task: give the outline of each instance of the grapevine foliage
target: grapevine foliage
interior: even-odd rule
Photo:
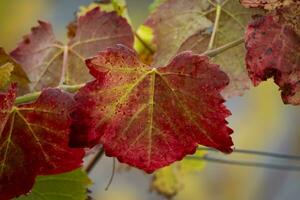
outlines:
[[[16,61],[22,65],[30,80],[31,81],[30,86],[31,91],[40,90],[47,87],[55,87],[62,83],[69,84],[79,84],[91,80],[91,78],[85,65],[85,59],[94,55],[99,51],[109,46],[121,43],[130,47],[133,45],[133,35],[130,27],[124,18],[120,17],[114,12],[109,13],[100,11],[99,7],[94,9],[81,16],[73,23],[72,30],[73,33],[67,45],[64,45],[60,42],[56,40],[50,23],[39,21],[39,26],[33,28],[32,33],[24,37],[24,39],[14,51],[10,54]]]
[[[283,101],[287,104],[292,104],[296,105],[300,104],[300,85],[299,81],[300,77],[300,17],[300,2],[294,1],[272,1],[272,10],[265,16],[257,17],[255,21],[249,24],[246,33],[246,47],[247,51],[246,62],[249,75],[254,85],[258,85],[262,81],[263,81],[273,76],[275,82],[280,88]],[[251,4],[251,1],[247,1],[249,6],[267,6],[264,4]]]
[[[181,186],[178,176],[185,174],[180,171],[196,161],[185,161],[166,167],[176,161],[184,159],[186,155],[195,153],[198,145],[208,146],[226,153],[232,152],[231,130],[227,125],[226,118],[232,113],[224,106],[225,98],[242,94],[249,86],[250,79],[256,87],[260,82],[272,77],[281,90],[284,103],[299,105],[300,101],[300,2],[295,0],[214,0],[156,0],[146,21],[134,34],[124,0],[111,0],[81,8],[74,21],[68,25],[68,42],[64,44],[56,39],[50,23],[42,21],[27,35],[9,55],[0,47],[0,199],[9,199],[29,193],[38,175],[52,175],[71,171],[80,167],[85,153],[83,148],[90,148],[101,143],[106,155],[116,157],[120,161],[150,173],[157,171],[152,185],[154,189],[168,196],[174,196]],[[39,177],[32,194],[43,186],[39,181],[44,179]],[[84,192],[86,185],[79,184],[80,190]],[[62,90],[69,88],[74,95]],[[82,199],[86,198],[86,193],[81,191]],[[87,181],[81,174],[78,180]],[[59,175],[52,180],[68,176]],[[60,189],[52,184],[50,188]]]

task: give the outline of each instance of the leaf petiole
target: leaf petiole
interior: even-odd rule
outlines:
[[[208,50],[211,50],[213,47],[216,35],[218,28],[221,15],[221,12],[222,8],[220,4],[217,4],[216,7],[216,16],[215,18],[213,30],[210,40],[208,47]]]
[[[244,37],[241,38],[236,40],[219,47],[211,50],[208,50],[201,55],[205,55],[211,57],[217,56],[219,54],[225,52],[225,51],[241,44],[244,42]]]
[[[17,97],[15,101],[15,103],[16,105],[24,103],[27,103],[35,100],[40,96],[41,92],[42,91],[40,91],[31,93],[21,96]],[[77,85],[62,85],[58,87],[56,88],[58,88],[71,93],[77,92],[80,88],[84,86],[84,84],[81,84]]]

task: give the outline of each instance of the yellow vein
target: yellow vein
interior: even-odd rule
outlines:
[[[20,112],[20,111],[17,110],[15,111],[18,115],[23,121],[26,125],[28,129],[37,143],[41,150],[42,151],[43,155],[48,162],[50,162],[49,157],[45,152],[41,143],[40,142],[39,138],[36,135],[30,125],[30,124],[27,120]]]
[[[171,92],[175,98],[178,103],[178,104],[181,108],[192,123],[194,123],[199,130],[200,131],[213,143],[217,145],[210,136],[203,128],[199,126],[198,121],[197,123],[192,115],[196,115],[191,111],[183,104],[178,96],[173,90],[166,79],[160,74],[158,72],[158,74],[166,85],[167,87]]]
[[[108,114],[104,115],[103,119],[98,122],[96,126],[97,127],[98,127],[104,122],[110,119],[114,114],[116,110],[116,108],[126,100],[130,94],[139,84],[140,83],[152,72],[150,71],[145,74],[133,83],[131,87],[129,88],[128,89],[115,103],[110,106],[112,107]]]
[[[126,151],[125,150],[123,154],[122,152],[122,155],[126,155],[135,144],[141,139],[143,135],[147,133],[147,128],[145,128],[135,139],[129,146]]]
[[[129,119],[129,121],[126,126],[119,135],[119,137],[122,137],[127,131],[131,126],[135,119],[137,119],[137,118],[148,106],[148,104],[143,104],[138,111],[136,111],[134,115]]]
[[[151,78],[149,94],[149,120],[150,118],[148,137],[149,142],[148,149],[148,162],[147,166],[149,167],[150,166],[150,162],[152,151],[152,143],[153,125],[153,117],[155,102],[154,103],[155,87],[156,69],[154,69],[151,73]]]
[[[48,70],[49,67],[56,59],[58,57],[63,53],[63,50],[60,50],[58,53],[53,56],[51,60],[50,60],[46,63],[45,68],[41,74],[35,82],[34,81],[33,88],[37,87],[36,86],[40,81],[44,75]],[[40,64],[43,65],[44,65],[44,63]]]
[[[5,141],[6,143],[6,147],[5,152],[3,158],[4,156],[4,159],[2,163],[1,164],[1,170],[0,174],[2,174],[4,170],[5,164],[6,163],[8,150],[11,143],[11,137],[13,129],[15,117],[15,111],[12,115],[12,117],[9,131],[7,140]]]

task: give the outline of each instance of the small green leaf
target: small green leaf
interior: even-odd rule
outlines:
[[[81,169],[78,169],[71,172],[66,173],[57,175],[45,176],[41,176],[37,177],[36,182],[33,189],[31,193],[26,196],[22,196],[14,200],[87,200],[87,187],[91,184],[91,180],[90,180],[85,172]]]

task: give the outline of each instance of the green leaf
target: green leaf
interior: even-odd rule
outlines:
[[[82,169],[78,169],[71,172],[66,173],[57,175],[45,176],[41,176],[37,177],[36,182],[33,189],[31,193],[26,196],[22,196],[14,200],[87,200],[87,189],[91,182],[86,173]]]
[[[169,198],[174,196],[175,195],[184,187],[184,183],[183,182],[182,177],[187,175],[190,174],[195,173],[201,170],[205,167],[205,163],[204,161],[194,160],[185,159],[183,160],[175,163],[167,167],[163,168],[155,173],[154,176],[152,183],[152,189],[165,196]],[[198,150],[194,155],[195,155],[199,157],[203,157],[206,153],[206,151],[202,151]]]

